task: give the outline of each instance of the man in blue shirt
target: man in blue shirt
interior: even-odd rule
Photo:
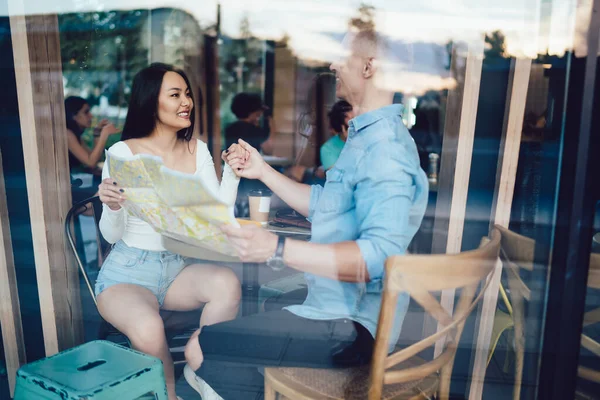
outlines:
[[[312,242],[281,238],[261,228],[250,225],[240,228],[222,227],[243,261],[264,263],[278,269],[285,266],[304,272],[309,287],[305,302],[281,310],[262,313],[202,328],[188,342],[185,352],[188,364],[184,372],[187,381],[205,399],[254,399],[262,388],[263,379],[256,366],[346,367],[369,363],[380,309],[385,260],[390,256],[404,253],[421,223],[427,203],[428,187],[426,175],[420,167],[417,149],[401,118],[402,105],[392,105],[393,93],[387,89],[383,59],[386,47],[374,32],[348,33],[343,43],[350,55],[331,66],[337,77],[337,94],[355,106],[356,117],[350,121],[347,141],[335,165],[328,171],[325,186],[300,184],[278,173],[264,162],[256,149],[241,141],[248,154],[236,161],[239,176],[260,180],[294,209],[312,220]],[[397,341],[409,301],[408,294],[400,295],[390,341],[391,349]],[[229,372],[224,374],[223,363],[230,366]]]

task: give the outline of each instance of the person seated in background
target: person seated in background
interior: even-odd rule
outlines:
[[[89,103],[85,99],[75,96],[70,96],[64,101],[65,106],[66,122],[68,139],[69,159],[70,169],[72,172],[77,171],[81,172],[87,169],[93,169],[97,168],[97,164],[103,155],[108,138],[112,135],[119,133],[115,126],[106,119],[100,121],[94,130],[94,145],[91,150],[82,140],[82,135],[86,129],[90,128],[92,124],[92,116]]]
[[[84,131],[92,126],[92,116],[89,103],[85,99],[75,96],[69,96],[64,103],[65,107],[67,134],[67,139],[69,154],[69,163],[72,182],[72,199],[75,203],[90,197],[96,193],[96,187],[100,180],[100,169],[97,165],[103,155],[108,138],[118,132],[114,125],[105,119],[100,121],[94,131],[94,145],[91,150],[83,141],[82,136]],[[91,209],[87,209],[84,215],[91,215]],[[85,184],[84,180],[89,180],[89,184]]]
[[[348,122],[354,117],[352,105],[344,100],[338,100],[333,106],[328,115],[330,128],[335,134],[321,146],[320,153],[321,163],[325,171],[331,169],[339,157],[341,153],[348,136]]]
[[[244,93],[243,92],[238,94],[232,99],[231,110],[238,120],[228,126],[225,130],[226,148],[238,143],[239,138],[249,143],[264,154],[271,155],[273,152],[273,136],[275,133],[273,120],[270,116],[266,117],[268,121],[271,134],[260,127],[259,124],[261,118],[269,108],[265,106],[260,96],[256,94]],[[247,217],[249,214],[248,203],[248,194],[254,190],[263,190],[267,188],[260,182],[253,180],[241,179],[239,184],[238,193],[235,205],[236,209],[234,214],[238,217]]]
[[[322,132],[324,127],[321,125],[319,116],[327,113],[333,105],[337,99],[335,95],[336,79],[334,74],[330,73],[320,73],[314,79],[309,87],[305,102],[306,106],[305,110],[301,114],[297,122],[296,157],[295,163],[284,172],[286,176],[300,183],[313,184],[324,184],[325,180],[325,171],[321,165],[315,165],[315,161],[314,152],[318,152],[321,145],[323,136]]]
[[[269,108],[265,106],[260,96],[256,94],[240,93],[233,98],[231,106],[231,110],[238,120],[226,127],[225,131],[226,145],[227,149],[233,144],[237,143],[238,139],[242,139],[263,153],[269,155],[273,154],[274,147],[273,142],[273,137],[276,133],[274,123],[271,116],[265,116],[268,122],[270,133],[262,129],[259,124],[261,118]]]

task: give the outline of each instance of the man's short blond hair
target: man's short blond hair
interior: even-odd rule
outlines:
[[[357,55],[366,58],[373,58],[377,69],[375,78],[377,86],[383,89],[389,86],[394,80],[394,74],[401,73],[401,69],[409,68],[412,63],[412,49],[408,46],[403,47],[401,43],[395,46],[391,46],[389,39],[385,36],[380,34],[375,30],[369,29],[361,30],[351,29],[350,32],[352,39],[352,50]]]

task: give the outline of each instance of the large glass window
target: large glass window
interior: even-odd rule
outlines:
[[[303,393],[307,399],[325,393],[333,398],[366,398],[368,390],[431,398],[538,398],[562,358],[547,347],[560,342],[580,358],[566,367],[565,380],[581,399],[598,397],[598,267],[599,238],[598,197],[587,181],[594,162],[583,165],[598,128],[597,18],[591,1],[397,1],[207,1],[185,4],[156,0],[8,1],[0,11],[0,82],[4,96],[0,105],[2,171],[6,195],[0,189],[3,246],[0,277],[7,277],[1,296],[0,397],[14,396],[17,368],[83,343],[105,339],[162,359],[167,393],[190,399],[210,387],[226,400]],[[591,253],[586,281],[575,277],[568,261],[584,250]],[[574,327],[560,327],[557,321],[562,300],[572,302]],[[595,214],[567,212],[577,199],[589,204],[594,196]],[[22,321],[22,329],[5,329],[14,319]],[[585,294],[585,302],[572,298],[577,289]],[[552,337],[551,327],[561,328],[560,340]],[[197,360],[200,347],[205,351],[202,368]],[[220,225],[242,225],[233,233]],[[591,236],[581,239],[572,226]]]

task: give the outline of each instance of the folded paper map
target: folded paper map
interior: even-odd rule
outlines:
[[[219,228],[220,225],[229,224],[239,225],[234,216],[233,206],[220,200],[217,193],[205,186],[199,177],[172,170],[164,166],[161,158],[149,155],[137,155],[130,157],[119,157],[107,151],[106,156],[110,176],[125,190],[126,198],[123,206],[128,213],[141,219],[153,227],[155,231],[162,235],[188,244],[231,256],[235,256],[235,251]]]

